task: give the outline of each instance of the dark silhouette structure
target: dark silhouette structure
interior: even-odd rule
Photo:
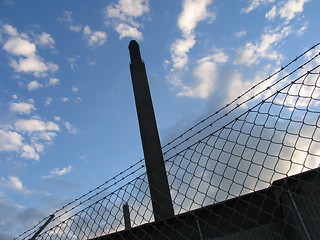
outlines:
[[[140,131],[144,154],[147,173],[150,190],[152,204],[154,217],[156,221],[163,220],[172,217],[174,214],[170,192],[161,148],[157,126],[150,92],[146,71],[144,62],[142,61],[138,43],[134,40],[132,40],[129,45],[130,58],[131,58],[130,68],[133,87],[137,112],[139,123]]]

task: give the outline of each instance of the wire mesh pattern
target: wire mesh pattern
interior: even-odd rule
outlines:
[[[320,222],[320,177],[318,170],[320,158],[320,61],[318,43],[273,74],[261,81],[216,112],[199,122],[163,147],[163,151],[175,217],[155,222],[153,212],[147,177],[143,159],[100,186],[54,212],[55,218],[36,239],[261,239],[320,239],[320,232],[317,227]],[[38,224],[15,239],[30,239],[46,219],[42,219]],[[123,205],[129,206],[129,215],[124,213]],[[124,217],[129,219],[129,225],[125,223]]]

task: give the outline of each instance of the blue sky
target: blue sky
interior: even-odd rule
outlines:
[[[155,1],[150,0],[78,1],[1,0],[0,5],[0,111],[0,235],[0,239],[10,239],[36,223],[55,209],[95,187],[143,157],[129,69],[128,43],[132,39],[139,41],[142,57],[146,64],[160,134],[162,142],[168,141],[200,119],[215,111],[319,41],[320,37],[319,0],[241,0],[237,1],[207,0]]]

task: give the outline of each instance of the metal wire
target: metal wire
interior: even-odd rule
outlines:
[[[316,239],[320,237],[320,233],[316,226],[320,223],[320,216],[318,175],[302,174],[311,170],[312,174],[320,165],[320,70],[319,59],[320,53],[316,52],[319,42],[265,79],[261,81],[213,114],[200,121],[164,146],[163,151],[175,214],[174,218],[158,222],[154,221],[148,183],[143,159],[108,181],[54,212],[55,218],[44,232],[39,235],[36,239]],[[36,226],[14,239],[28,239],[46,219],[42,219]],[[123,204],[129,205],[130,216],[126,216],[131,224],[131,228],[125,230]]]

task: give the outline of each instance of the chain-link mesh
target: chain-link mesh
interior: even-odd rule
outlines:
[[[154,221],[152,206],[146,172],[143,159],[110,180],[65,206],[55,212],[55,218],[36,239],[198,239],[320,239],[320,231],[318,227],[320,221],[320,178],[318,169],[320,160],[320,62],[317,44],[265,79],[261,81],[216,112],[198,123],[163,147],[166,168],[175,216],[161,221]],[[21,235],[15,239],[30,239],[46,219]],[[123,210],[125,205],[129,208],[128,214]]]

